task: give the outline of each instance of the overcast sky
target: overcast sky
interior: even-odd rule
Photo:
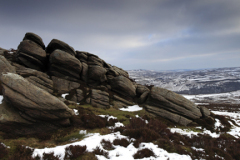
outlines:
[[[43,40],[46,46],[53,38],[61,40],[67,43],[76,50],[89,52],[97,55],[109,63],[127,70],[134,69],[168,70],[177,69],[193,69],[208,68],[231,67],[240,67],[240,0],[63,0],[0,0],[0,47],[7,49],[16,48],[22,40],[26,32],[33,32],[39,35]]]

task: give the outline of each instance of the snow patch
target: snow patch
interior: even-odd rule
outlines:
[[[134,106],[130,106],[126,108],[120,108],[119,110],[131,112],[139,111],[143,109],[144,108],[137,106],[139,105],[132,105]]]
[[[0,104],[2,104],[3,96],[4,95],[0,95]]]
[[[116,119],[118,118],[113,116],[107,115],[97,115],[103,118],[107,117],[107,121],[109,121],[111,119]]]
[[[79,113],[77,109],[73,109],[73,110],[75,114],[75,115],[79,115]]]
[[[87,134],[87,130],[81,130],[80,129],[79,134],[85,134],[86,135]]]
[[[68,93],[60,95],[63,97],[61,98],[64,98],[68,95],[70,94]]]

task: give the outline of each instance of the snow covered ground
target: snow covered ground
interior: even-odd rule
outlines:
[[[240,90],[236,91],[225,93],[211,94],[207,94],[191,95],[183,95],[185,94],[181,95],[188,99],[196,103],[225,103],[236,104],[240,104]]]
[[[183,135],[186,135],[190,137],[193,135],[202,134],[207,134],[214,138],[217,138],[221,135],[218,133],[209,131],[209,130],[204,129],[203,132],[196,132],[188,129],[174,128],[169,129],[174,133],[175,132],[179,133]],[[236,124],[240,126],[240,113],[223,112],[221,111],[212,111],[214,114],[219,115],[223,115],[229,117],[236,122]],[[235,137],[236,138],[240,138],[240,127],[239,127],[235,125],[230,121],[229,122],[232,126],[231,130],[228,132],[227,133]],[[216,119],[215,127],[218,127],[222,125],[218,119]],[[197,126],[196,128],[198,128]]]
[[[139,148],[135,148],[133,144],[133,140],[126,136],[120,134],[120,132],[116,132],[105,135],[101,135],[98,133],[88,133],[87,135],[87,130],[82,130],[78,132],[81,134],[85,134],[85,138],[83,140],[51,148],[35,149],[33,153],[33,157],[38,155],[42,158],[43,153],[49,153],[54,152],[54,155],[60,155],[60,159],[63,159],[65,155],[65,148],[71,145],[78,145],[82,146],[87,145],[87,151],[91,152],[97,147],[109,153],[109,160],[124,160],[122,159],[130,160],[134,159],[133,156],[138,151],[142,149],[147,148],[151,150],[155,153],[156,157],[152,157],[144,158],[144,160],[149,160],[153,159],[160,160],[189,160],[192,158],[188,155],[182,155],[175,153],[169,153],[165,150],[152,143],[141,143]],[[220,134],[204,129],[202,132],[198,132],[187,129],[175,128],[169,128],[172,133],[176,132],[190,137],[193,135],[203,134],[207,134],[215,138],[219,138]],[[126,147],[115,145],[113,150],[105,150],[102,145],[101,142],[103,139],[112,142],[116,139],[120,139],[121,138],[125,138],[131,143]],[[240,113],[223,112],[219,111],[213,111],[214,114],[220,115],[224,115],[230,117],[236,122],[236,124],[240,125]],[[227,133],[237,138],[240,138],[240,127],[236,126],[231,122],[230,123],[232,126],[231,130]],[[138,106],[131,106],[121,110],[133,112],[143,109]],[[110,115],[99,115],[99,116],[108,118],[108,120],[113,119],[117,118]],[[99,160],[107,160],[106,156],[96,155]],[[216,119],[215,127],[221,126],[220,120]],[[124,126],[122,123],[118,122],[115,125],[115,127]],[[201,128],[200,126],[195,128]],[[197,151],[200,148],[196,148]]]
[[[53,148],[35,149],[33,153],[34,157],[38,155],[42,157],[43,153],[49,153],[54,152],[54,155],[61,155],[60,159],[63,159],[65,155],[65,148],[71,145],[78,145],[82,146],[86,145],[87,147],[87,151],[91,152],[92,151],[97,147],[108,152],[109,154],[109,159],[112,160],[124,160],[122,159],[129,160],[134,160],[133,155],[139,150],[146,148],[150,149],[154,152],[157,157],[156,158],[154,157],[144,158],[144,160],[149,160],[153,159],[160,160],[165,160],[169,159],[174,160],[191,160],[190,156],[186,155],[181,155],[174,153],[169,153],[166,151],[158,147],[152,143],[141,143],[140,147],[139,148],[135,148],[131,142],[127,147],[118,146],[118,145],[114,146],[115,149],[109,151],[104,149],[100,142],[104,139],[109,141],[112,142],[116,139],[125,138],[129,140],[128,137],[121,135],[120,132],[116,132],[111,134],[103,135],[98,134],[100,133],[88,134],[87,133],[86,138],[81,141],[67,144],[67,145],[58,146]],[[99,160],[108,160],[105,156],[96,155]]]

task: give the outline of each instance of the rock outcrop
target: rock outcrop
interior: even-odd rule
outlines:
[[[96,55],[88,52],[80,51],[76,51],[66,43],[56,39],[53,39],[46,48],[41,37],[33,33],[26,33],[17,50],[12,52],[2,49],[0,49],[5,54],[0,54],[0,78],[4,99],[4,103],[0,107],[0,130],[6,132],[15,129],[15,133],[20,135],[31,134],[42,131],[47,131],[71,125],[70,119],[75,113],[63,102],[80,103],[88,103],[95,107],[106,109],[111,107],[120,108],[138,104],[142,106],[149,112],[155,116],[159,116],[179,124],[187,125],[196,119],[210,116],[210,111],[206,108],[201,107],[199,108],[193,103],[181,96],[173,92],[161,88],[137,84],[134,80],[130,79],[128,73],[122,69],[107,63]],[[60,94],[69,94],[64,98],[60,98]]]
[[[38,35],[31,33],[26,33],[25,37],[24,37],[22,42],[19,44],[16,56],[17,61],[27,67],[35,69],[40,71],[44,71],[46,68],[47,55],[44,49],[45,49],[45,46],[42,40]]]

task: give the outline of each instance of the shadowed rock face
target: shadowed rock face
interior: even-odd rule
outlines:
[[[16,73],[16,71],[15,67],[14,67],[7,61],[5,57],[0,55],[0,75],[3,73],[9,72],[12,73]],[[2,95],[2,86],[0,81],[0,95]]]
[[[49,71],[50,71],[52,75],[57,76],[62,75],[62,77],[68,76],[71,77],[76,80],[80,79],[80,74],[82,70],[82,65],[80,61],[78,59],[64,51],[58,49],[51,53],[49,63],[50,61],[50,67]],[[61,74],[58,74],[59,73]]]
[[[26,33],[16,52],[13,53],[12,58],[5,58],[0,55],[0,78],[4,99],[4,104],[0,105],[0,130],[6,132],[14,132],[21,135],[54,130],[62,127],[71,125],[69,119],[75,113],[62,102],[75,103],[88,103],[95,107],[106,109],[112,106],[116,108],[120,108],[138,104],[142,106],[153,115],[162,117],[179,124],[186,125],[199,118],[210,116],[210,111],[206,108],[198,108],[194,103],[175,93],[168,90],[156,87],[143,86],[130,79],[128,73],[122,69],[107,63],[96,55],[86,52],[80,51],[76,51],[70,46],[64,42],[54,39],[50,42],[46,48],[40,36],[33,33]],[[65,93],[69,93],[66,99],[57,97],[56,96]],[[9,54],[4,54],[5,57]]]
[[[73,48],[66,43],[56,39],[53,39],[48,45],[46,49],[46,52],[50,54],[55,50],[58,49],[64,51],[73,56],[77,55],[76,54],[76,53]]]
[[[192,102],[188,100],[182,96],[177,94],[173,92],[162,88],[154,87],[153,87],[150,92],[148,96],[147,100],[144,104],[144,105],[148,111],[154,113],[152,114],[158,115],[183,125],[186,125],[191,122],[191,120],[197,119],[201,117],[202,117],[202,115],[200,109]]]
[[[20,75],[26,79],[31,83],[44,90],[52,94],[53,92],[53,82],[46,73],[41,72],[33,69],[28,68],[24,68],[22,69],[17,69],[17,74],[19,74]]]
[[[40,46],[41,46],[43,50],[45,50],[45,46],[43,42],[41,37],[33,33],[29,32],[28,31],[25,35],[24,39],[23,37],[23,42],[25,40],[29,40],[34,42]]]
[[[0,55],[2,55],[3,56],[5,51],[7,51],[7,50],[0,47]]]
[[[46,53],[44,49],[45,47],[43,43],[40,38],[40,37],[35,36],[32,34],[26,34],[25,37],[21,43],[19,44],[16,56],[17,61],[30,68],[31,68],[42,71],[45,70],[46,61],[47,61]]]
[[[16,71],[15,67],[14,67],[7,61],[5,57],[0,55],[0,74],[8,72],[12,73],[16,73]]]
[[[53,87],[56,92],[60,94],[68,93],[72,90],[80,87],[80,84],[75,82],[70,81],[56,77],[52,76],[53,83]]]
[[[4,74],[0,77],[3,87],[4,97],[6,100],[8,102],[13,106],[26,114],[30,117],[40,120],[56,120],[70,118],[74,113],[71,109],[67,107],[64,103],[54,96],[32,84],[22,77],[16,74],[10,73],[6,73],[8,74]]]
[[[119,77],[115,77],[111,79],[109,79],[110,84],[112,89],[113,90],[118,93],[125,96],[135,97],[136,95],[136,89],[132,82],[127,78],[123,76],[117,76]]]

